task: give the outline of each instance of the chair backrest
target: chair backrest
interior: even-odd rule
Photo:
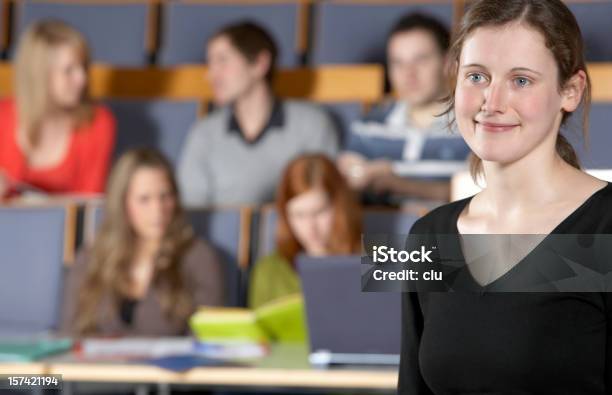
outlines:
[[[276,248],[276,229],[278,221],[278,214],[274,206],[270,205],[262,208],[259,212],[257,228],[257,246],[256,257],[258,258],[269,254]]]
[[[347,141],[350,129],[352,123],[362,118],[363,112],[363,103],[355,102],[340,102],[336,103],[325,103],[324,106],[331,116],[341,134],[341,140],[344,145]]]
[[[420,217],[414,213],[399,210],[383,209],[373,209],[364,211],[363,218],[363,234],[370,234],[407,235],[415,221]]]
[[[581,32],[586,46],[585,50],[587,61],[592,62],[608,62],[612,61],[612,43],[609,38],[612,37],[612,25],[610,18],[612,15],[612,2],[608,1],[584,1],[580,2],[568,2],[568,6],[575,16],[580,26]]]
[[[182,150],[183,143],[189,131],[198,118],[199,102],[191,100],[186,101],[152,100],[109,100],[108,104],[116,118],[118,127],[115,151],[116,157],[130,148],[147,146],[161,150],[173,164],[177,163]]]
[[[77,1],[79,2],[22,0],[17,2],[16,17],[14,28],[14,37],[18,37],[33,22],[43,19],[56,19],[64,21],[83,33],[91,47],[93,60],[97,62],[126,66],[139,66],[147,64],[147,46],[150,5],[148,1],[96,2]]]
[[[18,207],[2,207],[0,211],[0,251],[2,251],[2,259],[0,281],[0,332],[4,335],[17,335],[34,334],[49,331],[55,328],[58,322],[61,297],[64,247],[64,228],[66,213],[64,207],[38,207],[34,208]]]
[[[228,306],[237,306],[242,303],[243,297],[241,283],[241,267],[245,267],[248,256],[248,229],[249,210],[244,208],[223,208],[219,209],[207,209],[191,210],[187,212],[188,219],[193,227],[195,232],[198,237],[210,243],[215,249],[226,266],[225,274],[227,302]],[[89,243],[93,242],[97,228],[101,225],[104,215],[104,210],[101,203],[89,205],[86,211],[85,228],[86,233],[85,240]]]
[[[578,155],[581,164],[584,168],[597,169],[603,169],[612,168],[612,133],[610,129],[612,122],[612,103],[608,102],[601,102],[599,103],[592,103],[589,116],[589,131],[586,141],[582,135],[582,114],[580,111],[570,117],[567,123],[562,129],[563,133],[568,139],[575,149]]]
[[[206,62],[206,43],[209,38],[225,25],[245,20],[251,20],[263,26],[270,33],[277,44],[279,49],[278,65],[284,67],[292,67],[299,64],[299,57],[296,51],[298,34],[299,18],[299,1],[250,3],[244,2],[229,3],[224,1],[212,2],[176,1],[166,2],[164,6],[163,29],[159,62],[163,65],[189,64]]]
[[[314,50],[311,64],[336,64],[382,62],[385,58],[385,41],[389,30],[402,15],[412,12],[418,12],[430,15],[438,19],[450,28],[452,24],[453,14],[453,1],[438,2],[408,3],[373,1],[369,2],[359,1],[324,1],[316,3],[314,29]]]
[[[415,213],[389,209],[370,209],[363,212],[363,234],[392,235],[407,235],[418,217]],[[273,206],[265,206],[259,213],[259,222],[257,232],[258,239],[256,256],[261,257],[270,253],[276,248],[276,230],[278,219],[278,214]]]

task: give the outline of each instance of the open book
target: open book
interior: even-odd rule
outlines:
[[[303,299],[301,294],[294,294],[269,302],[254,310],[243,308],[234,308],[202,307],[190,318],[190,325],[193,332],[199,341],[203,343],[223,343],[227,344],[238,343],[267,343],[272,341],[287,342],[304,342],[307,336],[306,331]]]

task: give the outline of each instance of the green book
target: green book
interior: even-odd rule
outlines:
[[[73,343],[71,339],[50,339],[28,340],[18,340],[12,341],[0,340],[0,362],[30,362],[50,355],[64,352],[70,350]]]
[[[202,307],[190,318],[190,327],[200,342],[211,343],[238,343],[242,342],[265,343],[273,341],[286,342],[304,342],[307,337],[304,314],[304,304],[301,294],[293,294],[267,303],[254,310],[243,308],[222,308]]]

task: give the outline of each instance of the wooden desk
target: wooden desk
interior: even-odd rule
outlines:
[[[5,374],[9,375],[14,374],[12,375],[42,374],[46,374],[46,365],[43,363],[28,363],[10,362],[8,363],[0,363],[0,374],[4,375]]]
[[[279,345],[272,348],[271,354],[247,367],[199,367],[183,372],[175,372],[144,364],[126,363],[84,362],[78,360],[71,354],[50,358],[34,364],[0,364],[0,373],[21,373],[62,374],[64,382],[131,383],[144,383],[178,385],[193,385],[205,387],[246,388],[284,388],[318,390],[362,390],[394,393],[397,385],[397,368],[363,367],[320,369],[311,367],[307,360],[307,348],[302,345]]]

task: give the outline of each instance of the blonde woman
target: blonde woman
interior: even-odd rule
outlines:
[[[51,194],[94,194],[102,192],[115,140],[115,121],[111,113],[106,108],[92,104],[87,94],[89,51],[85,39],[79,32],[64,23],[55,21],[42,21],[32,25],[21,38],[17,52],[15,64],[15,98],[0,100],[0,198],[14,195],[24,190],[33,189]]]
[[[140,149],[127,152],[119,158],[109,178],[103,224],[91,249],[80,255],[68,275],[65,291],[61,332],[79,336],[88,335],[117,335],[170,336],[186,334],[188,318],[199,305],[222,305],[224,301],[223,268],[212,248],[205,242],[194,237],[192,229],[186,222],[179,202],[178,191],[171,167],[165,158],[155,150]]]

